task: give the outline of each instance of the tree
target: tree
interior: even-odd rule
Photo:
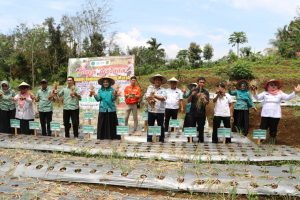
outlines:
[[[202,51],[199,45],[194,42],[191,42],[188,51],[188,55],[189,61],[194,69],[195,68],[196,68],[200,66],[202,61],[201,60],[201,55]]]
[[[156,69],[159,65],[163,65],[165,62],[165,50],[162,48],[160,48],[162,44],[157,42],[156,38],[152,38],[146,43],[150,45],[149,46],[147,49],[150,51],[146,54],[148,54],[148,60],[150,65],[154,65]]]
[[[213,56],[213,50],[214,50],[212,46],[210,44],[206,44],[203,48],[203,56],[205,60],[210,60]]]
[[[251,47],[242,47],[241,49],[240,47],[241,56],[244,57],[249,57],[250,56],[252,52],[251,51]]]
[[[236,44],[237,48],[237,55],[239,58],[239,45],[245,43],[247,43],[248,42],[247,37],[245,33],[246,32],[234,32],[230,35],[229,40],[229,44],[232,44],[232,46],[235,46]]]

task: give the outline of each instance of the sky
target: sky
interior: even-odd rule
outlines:
[[[274,39],[277,29],[287,25],[294,17],[298,15],[297,9],[300,8],[300,0],[110,0],[111,9],[110,18],[115,23],[109,27],[107,33],[117,32],[115,40],[124,50],[135,46],[146,46],[146,42],[152,37],[156,38],[166,51],[167,57],[171,59],[176,57],[177,52],[182,49],[187,49],[191,42],[195,42],[202,47],[209,42],[214,47],[214,59],[220,58],[227,54],[230,49],[236,50],[228,42],[229,35],[236,31],[244,31],[248,38],[248,43],[240,46],[250,46],[255,52],[262,51],[267,48],[271,48],[270,39]],[[81,7],[86,0],[0,0],[0,33],[11,33],[16,26],[21,23],[25,23],[30,26],[42,23],[46,17],[53,17],[58,24],[63,14],[74,15]]]

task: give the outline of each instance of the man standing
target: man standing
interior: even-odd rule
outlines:
[[[198,142],[204,142],[204,129],[206,118],[206,106],[209,102],[209,92],[205,89],[204,88],[206,80],[204,77],[199,77],[197,83],[198,83],[198,87],[194,89],[193,89],[192,93],[188,98],[188,102],[191,102],[190,118],[191,126],[194,127],[198,126],[197,129],[199,133],[199,138]]]
[[[161,127],[161,133],[159,141],[164,143],[164,136],[165,138],[164,131],[164,123],[165,103],[167,97],[165,89],[161,87],[161,85],[166,83],[167,82],[166,78],[159,74],[155,75],[149,79],[150,81],[153,85],[148,87],[146,94],[146,99],[148,103],[148,125],[153,127],[155,123],[155,119],[157,121],[157,125]],[[147,133],[147,142],[152,142],[152,136],[148,135],[148,131]]]
[[[39,114],[41,127],[42,129],[42,135],[45,136],[51,136],[51,133],[50,124],[52,120],[53,110],[53,103],[54,97],[56,94],[48,88],[48,83],[46,79],[42,79],[40,83],[41,84],[41,88],[37,91],[37,95],[36,102],[39,102],[38,107]],[[46,127],[47,125],[47,129]]]
[[[78,134],[79,122],[79,101],[81,98],[80,92],[78,87],[75,86],[75,84],[74,77],[70,76],[67,79],[67,87],[64,87],[58,94],[60,97],[63,96],[64,103],[63,108],[63,118],[65,129],[65,137],[70,137],[70,135],[69,131],[71,127],[70,120],[71,119],[73,127],[74,137],[78,137],[79,133]]]
[[[136,85],[137,79],[134,75],[130,79],[130,85],[126,86],[124,90],[125,100],[127,107],[125,119],[125,124],[127,127],[128,123],[129,116],[132,110],[134,122],[134,128],[133,132],[135,132],[137,130],[138,122],[137,109],[137,105],[139,101],[141,93],[141,91],[140,87]]]
[[[177,119],[177,114],[180,106],[182,114],[183,112],[183,94],[181,90],[177,88],[177,86],[178,80],[174,77],[168,80],[168,81],[170,84],[170,89],[169,87],[166,91],[167,97],[166,103],[165,118],[165,129],[167,133],[169,129],[169,123],[171,116],[172,118],[173,119]]]

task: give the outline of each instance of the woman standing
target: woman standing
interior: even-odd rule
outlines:
[[[183,127],[190,127],[189,123],[190,119],[189,116],[191,105],[190,101],[189,104],[187,101],[185,108],[185,114],[187,115],[185,115]],[[192,83],[188,85],[189,92],[184,89],[182,90],[183,94],[183,98],[186,99],[191,95],[193,88],[194,90],[197,86],[197,83]]]
[[[296,93],[300,92],[300,87],[299,83],[298,86],[294,88],[294,90],[292,93],[288,94],[285,93],[280,90],[282,86],[280,81],[273,79],[272,79],[266,83],[264,89],[266,90],[258,95],[257,92],[256,88],[253,88],[253,90],[254,98],[262,101],[261,121],[260,128],[263,129],[269,129],[270,138],[270,142],[271,144],[275,144],[278,124],[282,115],[281,108],[280,104],[282,100],[286,100],[287,101],[295,97],[296,97]]]
[[[29,92],[30,86],[30,85],[24,82],[22,82],[18,87],[18,88],[20,91],[14,98],[14,99],[16,102],[16,107],[17,105],[16,112],[16,119],[19,119],[20,121],[20,128],[18,131],[18,133],[25,134],[30,135],[28,134],[33,134],[33,130],[30,130],[29,127],[29,121],[34,121],[34,114],[33,102],[35,99],[35,97]]]
[[[99,112],[97,130],[97,139],[103,140],[104,139],[120,139],[120,136],[116,134],[116,126],[118,125],[118,121],[116,111],[115,101],[117,97],[117,91],[112,88],[112,84],[113,86],[115,82],[112,78],[104,77],[100,79],[99,78],[98,82],[101,86],[102,87],[98,90],[98,94],[94,94],[96,93],[91,91],[90,97],[91,96],[95,96],[93,97],[97,100],[96,101],[100,102],[99,107]]]
[[[252,100],[251,94],[248,90],[248,83],[245,79],[238,81],[236,90],[229,90],[229,94],[233,96],[236,96],[236,102],[234,106],[234,111],[233,116],[234,120],[232,128],[234,132],[242,132],[244,136],[247,136],[249,128],[249,109],[252,108],[256,110],[255,106]]]
[[[1,82],[0,95],[0,120],[1,118],[0,127],[0,133],[12,133],[12,129],[10,127],[10,119],[14,119],[15,117],[16,110],[15,105],[15,101],[14,103],[13,98],[15,95],[15,91],[11,89],[8,82],[7,81],[3,81]]]

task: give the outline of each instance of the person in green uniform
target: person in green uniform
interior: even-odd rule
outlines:
[[[120,135],[117,135],[116,128],[118,124],[118,120],[117,118],[115,101],[117,97],[118,93],[112,86],[115,82],[112,78],[106,77],[104,77],[100,79],[99,78],[98,82],[101,86],[100,90],[99,88],[97,95],[95,92],[91,92],[90,96],[94,96],[95,100],[99,102],[100,102],[99,107],[99,111],[97,129],[97,139],[103,140],[106,139],[120,139]]]
[[[63,119],[65,130],[65,137],[70,137],[70,132],[69,132],[71,127],[70,120],[70,118],[73,126],[73,131],[74,137],[78,138],[79,132],[78,134],[79,122],[79,101],[81,98],[80,92],[78,87],[75,86],[75,82],[74,77],[70,76],[68,76],[67,81],[67,86],[62,89],[59,91],[58,96],[63,97],[63,102],[64,100],[63,107]]]
[[[12,133],[12,129],[10,127],[10,119],[14,119],[15,118],[16,108],[13,98],[16,94],[14,90],[10,88],[8,81],[3,81],[1,82],[0,95],[0,133]]]
[[[48,83],[46,79],[42,79],[40,83],[41,84],[41,88],[37,91],[37,95],[36,102],[38,102],[38,107],[40,122],[42,130],[42,135],[45,136],[51,136],[51,133],[50,124],[52,120],[53,110],[53,104],[55,93],[55,92],[51,90],[48,86]],[[46,127],[47,125],[47,129]]]

